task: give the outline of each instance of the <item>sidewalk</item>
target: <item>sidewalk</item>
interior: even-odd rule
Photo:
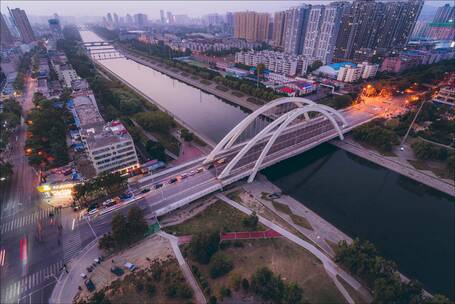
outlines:
[[[179,238],[171,235],[163,231],[161,231],[157,234],[169,240],[180,267],[188,283],[191,287],[194,292],[195,301],[199,304],[203,304],[207,303],[204,295],[192,273],[181,252],[179,246]]]
[[[332,140],[330,143],[339,148],[347,151],[353,154],[368,160],[374,163],[398,173],[430,187],[445,193],[451,196],[455,196],[455,181],[448,180],[439,178],[430,171],[424,171],[415,169],[411,164],[402,161],[397,157],[392,157],[384,156],[374,151],[364,148],[350,138],[346,138],[342,141],[338,140]]]
[[[363,295],[364,298],[369,300],[366,302],[371,302],[372,298],[368,291],[354,278],[335,264],[330,258],[313,245],[301,239],[294,234],[286,230],[261,216],[258,216],[261,223],[279,233],[284,237],[307,250],[321,261],[327,273],[333,280],[339,290],[343,295],[348,303],[355,303],[343,285],[338,281],[337,276],[339,276],[345,280],[351,287]],[[215,196],[224,201],[233,207],[249,215],[253,212],[245,207],[230,199],[223,194],[216,194]]]
[[[98,239],[96,239],[86,246],[85,251],[77,259],[72,261],[68,266],[69,270],[68,275],[64,272],[61,274],[53,291],[49,300],[50,304],[72,303],[74,298],[79,290],[78,291],[78,287],[84,285],[84,281],[79,274],[86,273],[86,267],[94,262],[92,261],[101,255],[101,252],[98,247]]]

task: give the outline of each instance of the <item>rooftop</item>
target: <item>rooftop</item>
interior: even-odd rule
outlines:
[[[327,65],[337,71],[342,67],[346,66],[347,65],[352,67],[356,67],[357,65],[355,63],[349,62],[337,62],[339,63],[334,63]]]
[[[96,149],[117,143],[121,143],[127,140],[132,140],[128,132],[124,126],[120,121],[114,121],[106,123],[100,122],[87,125],[80,130],[81,134],[90,150]]]

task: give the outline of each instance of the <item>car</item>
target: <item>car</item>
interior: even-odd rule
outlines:
[[[90,205],[87,209],[88,213],[89,212],[94,209],[98,208],[98,204],[96,203],[94,203]]]
[[[95,263],[100,264],[100,262],[101,262],[99,258],[95,258],[94,261]]]
[[[173,184],[173,183],[177,182],[177,178],[172,178],[169,180],[169,184]]]
[[[217,164],[221,164],[225,163],[225,159],[223,158],[216,161]]]
[[[154,185],[154,189],[158,189],[162,187],[164,185],[161,183],[156,184]]]
[[[122,269],[119,267],[112,267],[110,271],[117,276],[122,276],[124,273],[123,269]]]
[[[139,192],[144,193],[146,193],[150,191],[150,188],[144,188]]]
[[[87,275],[85,273],[81,273],[80,275],[83,279],[87,278]]]
[[[200,167],[195,170],[197,171],[195,172],[200,173],[204,171],[204,168],[202,167]]]
[[[124,265],[125,268],[131,271],[133,271],[137,268],[136,265],[133,264],[129,262],[126,262]]]
[[[122,200],[126,200],[129,199],[133,197],[133,193],[131,192],[126,192],[122,194],[118,197]]]
[[[213,163],[209,165],[208,165],[207,169],[209,170],[213,168],[214,168],[214,164]]]
[[[114,199],[109,199],[107,200],[101,204],[105,207],[109,207],[115,205],[116,203]]]
[[[404,147],[403,146],[399,148],[401,149],[399,150],[404,151]]]
[[[181,179],[184,179],[188,177],[190,175],[186,173],[185,173],[181,175]]]
[[[189,175],[192,176],[194,176],[196,173],[197,172],[193,170],[191,171],[190,171]]]
[[[95,286],[91,279],[89,279],[84,282],[84,283],[88,291],[91,292],[95,290]]]
[[[90,266],[86,268],[87,272],[90,272],[88,273],[92,272],[93,269],[92,266]]]
[[[90,215],[92,215],[98,212],[99,211],[98,208],[96,208],[91,210],[87,213]]]

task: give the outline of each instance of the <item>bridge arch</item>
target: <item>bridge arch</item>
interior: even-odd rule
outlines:
[[[265,128],[249,141],[236,155],[228,164],[224,169],[219,176],[219,178],[223,178],[227,177],[235,166],[249,150],[265,137],[274,129],[278,127],[273,133],[257,160],[248,180],[248,182],[252,182],[263,161],[276,140],[290,123],[291,123],[301,115],[305,115],[310,112],[318,112],[327,118],[331,122],[341,139],[343,139],[343,133],[339,125],[330,112],[316,104],[311,105],[295,109],[281,116]],[[345,121],[343,117],[342,121]]]
[[[266,104],[253,112],[246,117],[223,138],[215,147],[209,154],[204,161],[204,165],[214,160],[220,152],[225,149],[229,149],[235,142],[242,133],[255,119],[269,110],[281,105],[286,104],[293,103],[297,105],[297,107],[314,106],[324,110],[334,115],[341,122],[344,127],[348,124],[345,119],[339,112],[332,108],[327,106],[318,104],[311,100],[305,98],[297,97],[283,97],[274,100]],[[305,112],[305,118],[309,118]]]

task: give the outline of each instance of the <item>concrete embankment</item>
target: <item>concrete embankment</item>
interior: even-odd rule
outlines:
[[[454,197],[455,195],[455,181],[445,180],[435,176],[432,172],[428,171],[417,170],[409,164],[399,160],[395,157],[384,156],[374,151],[365,148],[351,139],[347,138],[343,141],[337,140],[332,140],[330,143],[337,147],[360,157],[368,160],[383,167],[398,173],[425,185]]]

